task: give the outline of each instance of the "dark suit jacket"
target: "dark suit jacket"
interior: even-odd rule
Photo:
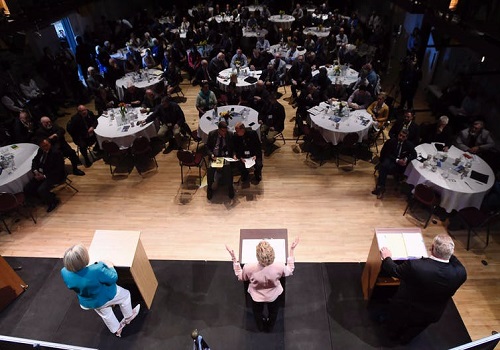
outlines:
[[[311,68],[309,64],[305,62],[303,64],[302,69],[298,62],[299,61],[295,61],[292,65],[289,72],[290,78],[295,80],[299,83],[305,82],[309,82],[310,81],[312,77],[311,72]]]
[[[409,260],[399,265],[390,258],[383,259],[382,270],[391,276],[399,278],[402,281],[395,296],[394,301],[398,303],[399,312],[403,313],[407,313],[406,317],[419,317],[431,323],[439,320],[448,302],[458,289],[467,280],[467,274],[465,268],[455,256],[451,256],[449,263],[444,263],[428,258],[424,258],[416,260]]]
[[[45,152],[41,149],[38,149],[37,153],[34,158],[32,162],[32,171],[37,170],[45,175],[47,180],[54,184],[60,183],[65,179],[66,175],[64,164],[64,159],[61,153],[57,151],[52,148],[47,154],[45,161],[41,163],[42,156]]]
[[[212,155],[218,156],[215,149],[217,145],[217,141],[219,137],[218,131],[217,129],[210,132],[208,136],[206,146],[205,144],[206,154],[208,157],[212,157]],[[233,157],[234,153],[233,136],[233,132],[227,131],[225,138],[225,148],[223,151],[223,155],[229,157]]]
[[[419,126],[414,122],[416,121],[412,121],[409,126],[408,130],[409,132],[408,136],[408,140],[415,145],[418,145],[420,140],[420,133]],[[390,130],[389,135],[392,138],[397,138],[399,132],[403,129],[405,121],[403,116],[403,118],[398,119],[394,124]]]
[[[398,138],[391,138],[384,144],[380,154],[380,161],[383,162],[387,157],[395,161],[398,157],[397,151],[398,145]],[[417,155],[415,150],[415,146],[407,140],[402,143],[401,153],[399,155],[399,159],[407,158],[407,164],[417,157]]]
[[[284,107],[280,103],[276,101],[275,103],[267,103],[263,109],[259,114],[259,121],[262,121],[262,124],[269,126],[267,127],[272,127],[278,132],[284,131],[284,124],[286,115]]]
[[[89,139],[88,128],[92,127],[96,128],[98,124],[98,120],[92,111],[89,110],[87,116],[83,117],[78,113],[73,116],[67,126],[68,133],[72,136],[73,140],[77,145],[81,145],[83,140]]]
[[[233,137],[234,150],[238,159],[245,158],[249,158],[254,156],[258,159],[262,159],[262,145],[257,132],[251,129],[247,128],[243,136],[239,136],[235,133]]]

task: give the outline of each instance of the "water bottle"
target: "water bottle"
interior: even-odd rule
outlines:
[[[213,109],[213,121],[215,124],[216,120],[217,116],[218,116],[217,107],[216,105]]]

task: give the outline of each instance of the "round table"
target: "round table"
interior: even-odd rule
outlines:
[[[0,148],[0,155],[12,154],[14,157],[15,170],[11,170],[10,168],[4,169],[0,175],[0,192],[16,193],[23,192],[24,187],[31,179],[33,175],[31,171],[32,161],[36,154],[39,148],[37,145],[29,143],[20,143],[18,144],[6,146]]]
[[[263,71],[250,71],[249,68],[240,69],[240,73],[237,78],[236,88],[240,91],[253,89],[255,86]],[[222,90],[226,91],[231,81],[230,77],[233,73],[233,68],[228,68],[221,71],[217,77],[217,82],[219,86]],[[257,79],[252,83],[244,80],[250,77]]]
[[[486,162],[476,155],[471,155],[453,146],[448,151],[448,158],[434,173],[429,166],[424,168],[423,163],[416,159],[409,164],[405,172],[407,178],[407,183],[414,185],[421,183],[428,185],[440,194],[441,199],[440,206],[449,213],[454,210],[459,210],[468,207],[475,207],[479,209],[484,197],[494,184],[495,178],[493,171]],[[452,165],[456,158],[462,158],[460,165],[465,164],[464,154],[471,156],[471,171],[467,176],[462,179],[460,175],[455,170],[457,166]],[[434,144],[421,144],[415,148],[416,152],[424,158],[428,155],[436,155],[438,152]],[[489,176],[487,182],[483,183],[470,177],[473,171]],[[443,177],[443,173],[447,174],[448,178]]]
[[[274,23],[275,25],[284,29],[285,30],[289,30],[291,27],[292,23],[295,19],[293,16],[284,14],[286,15],[273,15],[268,18],[269,21]]]
[[[118,108],[110,109],[104,112],[98,119],[98,125],[95,130],[96,137],[99,144],[101,147],[103,141],[106,140],[115,142],[121,149],[126,149],[132,146],[134,140],[140,136],[144,136],[150,139],[158,134],[153,121],[142,126],[137,125],[137,121],[145,120],[151,113],[140,113],[140,107],[136,107],[132,108],[128,108],[129,116],[125,122],[122,119]],[[129,117],[133,115],[133,119]]]
[[[271,45],[269,51],[271,53],[274,55],[274,54],[279,52],[281,55],[281,56],[283,60],[286,56],[286,52],[287,53],[289,49],[288,45],[284,44],[285,45],[278,44],[274,44],[276,45]],[[300,51],[298,46],[297,50],[299,55],[305,55],[306,51],[307,50],[303,48],[302,47]]]
[[[251,5],[247,6],[248,10],[252,13],[256,11],[257,10],[259,10],[260,13],[262,13],[264,8],[263,7],[262,5]]]
[[[334,145],[340,143],[347,134],[354,132],[358,134],[360,142],[367,137],[371,126],[373,122],[371,116],[364,110],[358,110],[350,112],[348,117],[339,118],[340,120],[336,121],[331,119],[335,119],[334,114],[331,113],[332,108],[327,103],[323,102],[319,105],[308,110],[311,126],[318,128],[320,132],[326,141],[330,142]],[[338,102],[333,104],[333,109],[338,108]]]
[[[217,129],[217,125],[219,121],[220,117],[220,113],[223,112],[234,110],[235,114],[232,119],[228,119],[228,129],[234,133],[234,127],[236,123],[240,121],[244,123],[246,127],[250,127],[258,133],[260,138],[260,125],[258,122],[258,112],[251,108],[243,106],[237,105],[229,105],[227,106],[221,106],[217,108],[218,115],[214,119],[213,110],[208,111],[199,119],[198,136],[203,139],[204,144],[207,140],[209,132]],[[241,113],[245,108],[248,112],[248,116],[244,119]]]
[[[140,73],[128,73],[123,77],[117,80],[116,81],[116,88],[118,95],[119,99],[122,100],[124,95],[124,90],[131,84],[141,89],[146,89],[155,85],[164,80],[161,76],[164,73],[158,69],[150,69],[146,70],[141,68]]]
[[[238,21],[239,20],[239,16],[237,19],[234,19],[232,15],[225,15],[223,16],[219,15],[215,15],[217,16],[210,17],[207,21],[209,22],[215,20],[217,23],[228,22]]]
[[[126,61],[127,59],[126,54],[127,56],[128,50],[127,48],[121,48],[115,53],[110,55],[110,57],[117,60]],[[141,48],[139,49],[135,49],[140,51],[141,57],[144,57],[146,52],[146,48]]]
[[[243,37],[255,37],[257,38],[266,36],[268,33],[268,31],[267,30],[262,28],[253,30],[249,28],[244,27],[242,30],[242,33]]]
[[[354,83],[358,80],[359,72],[351,68],[343,66],[340,67],[341,71],[339,76],[334,71],[334,66],[327,67],[325,66],[320,66],[328,68],[327,69],[328,78],[329,77],[333,84],[338,83],[349,86]],[[314,70],[311,75],[314,76],[319,73],[319,70]]]
[[[330,28],[328,27],[324,27],[320,29],[319,27],[308,27],[303,30],[303,34],[306,35],[310,34],[313,35],[317,37],[328,37],[330,34]]]

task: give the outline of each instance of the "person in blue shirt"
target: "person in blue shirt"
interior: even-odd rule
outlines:
[[[98,315],[102,318],[108,329],[118,337],[121,337],[122,330],[128,324],[138,315],[140,308],[140,303],[132,310],[130,292],[116,284],[118,277],[117,273],[112,263],[102,261],[89,265],[89,255],[87,250],[83,245],[79,244],[73,246],[66,251],[63,258],[64,267],[60,270],[63,280],[68,288],[76,293],[81,307],[86,310],[90,309],[94,309]],[[121,311],[124,317],[121,322],[118,321],[112,309],[113,305],[119,305]]]

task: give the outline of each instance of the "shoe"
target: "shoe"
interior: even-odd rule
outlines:
[[[128,325],[129,324],[136,318],[139,313],[140,309],[140,304],[139,304],[131,311],[133,311],[132,315],[129,317],[122,320],[123,323]]]
[[[371,194],[376,195],[378,196],[380,193],[380,189],[379,187],[375,187],[377,188],[375,189],[371,192]]]
[[[87,168],[91,167],[92,163],[90,160],[85,160],[84,166]]]
[[[210,200],[212,199],[213,195],[213,190],[211,188],[207,188],[207,199]]]
[[[230,199],[233,199],[235,195],[234,189],[235,188],[231,186],[229,189],[228,195]]]
[[[255,175],[255,181],[258,183],[260,183],[262,179],[263,178],[259,175]]]
[[[242,176],[241,177],[241,181],[243,182],[247,182],[248,180],[248,175],[244,175]]]
[[[123,329],[126,325],[127,324],[123,322],[123,319],[122,322],[121,321],[118,329],[114,334],[118,337],[121,337],[121,334]]]
[[[60,200],[58,199],[53,200],[49,205],[48,204],[47,213],[48,213],[52,212],[58,205],[60,202]]]
[[[77,176],[84,176],[85,174],[85,172],[77,168],[76,167],[73,171],[73,174]]]
[[[169,146],[165,148],[163,152],[163,154],[169,154],[174,148],[175,147],[171,147]]]

